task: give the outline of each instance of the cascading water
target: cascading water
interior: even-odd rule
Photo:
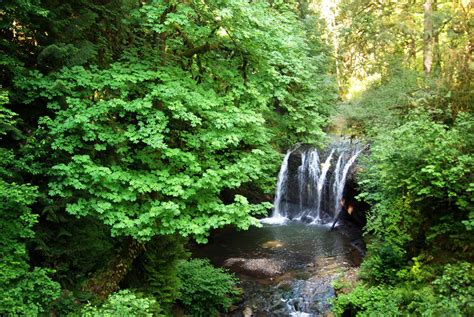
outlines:
[[[325,186],[326,176],[328,171],[330,167],[330,163],[332,156],[334,152],[334,148],[330,153],[323,165],[322,168],[321,176],[317,178],[316,182],[317,186],[316,207],[316,221],[319,222],[321,221],[321,212],[320,208],[322,195],[322,191],[324,184]]]
[[[307,206],[312,206],[312,203],[310,199],[313,195],[314,190],[313,186],[309,186],[311,180],[315,179],[320,174],[319,161],[319,157],[316,152],[301,152],[301,165],[298,169],[299,176],[298,180],[299,184],[299,193],[300,201],[299,208],[300,214],[295,218],[300,219],[306,216],[311,210],[311,208],[307,208]]]
[[[358,145],[347,142],[341,142],[333,145],[328,151],[320,151],[306,147],[300,147],[288,152],[283,160],[278,177],[277,189],[274,204],[275,208],[271,218],[267,218],[263,222],[272,223],[280,223],[285,220],[292,219],[315,223],[326,223],[336,218],[341,210],[345,184],[350,174],[351,168],[359,155],[362,151]]]
[[[284,158],[283,162],[280,169],[278,177],[277,189],[275,197],[274,206],[274,211],[272,217],[277,219],[285,217],[282,214],[282,208],[283,198],[285,195],[285,190],[287,189],[288,169],[288,162],[291,152],[292,151],[288,151]]]
[[[340,172],[341,168],[341,158],[345,155],[344,151],[340,156],[335,170],[334,175],[335,180],[333,184],[333,193],[335,193],[334,206],[334,218],[337,218],[342,208],[342,204],[341,203],[343,196],[346,181],[349,170],[359,155],[363,150],[359,150],[352,154],[352,155],[349,159],[344,165],[342,172]]]
[[[298,167],[298,173],[299,193],[299,207],[301,211],[303,208],[304,203],[303,198],[304,200],[303,192],[304,194],[306,183],[306,178],[305,167],[307,164],[307,158],[306,153],[302,153],[301,158],[301,166]]]

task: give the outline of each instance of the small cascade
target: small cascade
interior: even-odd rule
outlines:
[[[284,217],[282,211],[283,197],[285,196],[285,192],[287,188],[288,170],[288,163],[291,152],[292,151],[288,151],[284,158],[283,162],[280,169],[278,177],[277,189],[275,197],[274,206],[274,210],[272,218],[280,218]],[[286,216],[286,211],[285,214]]]
[[[345,163],[341,174],[341,162],[344,160],[340,159],[345,155],[344,151],[340,156],[335,170],[334,175],[335,180],[333,184],[333,193],[335,193],[334,206],[334,218],[337,218],[342,208],[342,204],[341,203],[343,196],[346,181],[349,170],[359,155],[363,150],[359,150],[352,154],[351,157]]]
[[[338,142],[325,151],[319,151],[310,147],[301,146],[286,153],[279,173],[272,217],[263,221],[269,223],[279,223],[289,219],[300,220],[315,223],[327,223],[335,219],[342,209],[342,201],[346,182],[351,173],[351,169],[362,150],[359,145],[348,142]]]
[[[306,153],[302,153],[301,158],[301,164],[298,168],[298,174],[299,194],[299,208],[302,212],[303,209],[304,201],[304,192],[306,189],[306,172],[305,172],[307,168],[307,157]]]
[[[338,193],[341,188],[341,177],[338,176],[341,175],[341,170],[342,160],[345,153],[344,152],[339,155],[333,175],[332,190],[333,193],[336,193],[332,201],[333,201],[334,215],[338,214],[340,210],[341,206],[341,201],[337,198],[339,197]]]
[[[326,178],[327,172],[328,172],[331,165],[330,164],[331,159],[334,152],[334,149],[332,149],[329,155],[323,165],[322,164],[322,169],[321,176],[316,179],[317,190],[316,201],[316,221],[320,222],[321,220],[321,210],[320,210],[322,194],[322,189],[326,182]]]
[[[303,158],[299,170],[300,175],[304,175],[304,177],[299,177],[298,181],[299,183],[299,197],[301,197],[300,202],[299,215],[295,218],[300,219],[307,216],[311,211],[313,203],[310,198],[314,196],[315,187],[310,185],[314,179],[318,178],[321,172],[320,167],[319,161],[319,157],[317,151],[310,151],[308,152],[303,152],[301,156]]]

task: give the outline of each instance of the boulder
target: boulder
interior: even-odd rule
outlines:
[[[273,277],[280,275],[284,273],[285,263],[280,260],[264,258],[229,258],[224,262],[224,266],[229,268],[234,271],[243,273],[251,276],[264,278]]]
[[[254,314],[253,313],[252,309],[248,306],[246,306],[242,313],[243,317],[250,317]]]
[[[282,242],[278,240],[270,240],[272,241],[268,241],[262,244],[261,245],[262,248],[269,249],[275,249],[282,248],[284,246]]]

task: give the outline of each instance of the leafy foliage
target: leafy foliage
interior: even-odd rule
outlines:
[[[15,84],[25,92],[24,102],[39,102],[38,98],[47,98],[50,114],[40,120],[51,141],[51,150],[59,157],[51,169],[50,194],[67,202],[66,211],[79,217],[92,215],[111,227],[112,235],[130,235],[140,240],[148,240],[155,235],[179,233],[185,236],[192,235],[203,242],[210,229],[233,223],[243,229],[258,223],[250,215],[264,212],[270,206],[249,204],[244,196],[235,195],[230,203],[224,203],[219,196],[224,191],[235,190],[246,184],[256,182],[263,190],[271,187],[263,176],[274,171],[278,158],[272,143],[279,145],[293,143],[295,139],[317,142],[322,137],[321,128],[333,87],[325,73],[324,60],[312,57],[298,18],[288,9],[271,7],[263,2],[251,6],[246,2],[170,3],[154,1],[134,10],[129,23],[140,32],[135,35],[150,44],[127,48],[119,60],[104,68],[79,66],[65,67],[46,76],[36,71],[17,79]],[[294,40],[290,46],[287,37],[290,31]],[[166,52],[157,50],[155,46],[166,47]],[[174,60],[169,52],[181,58]]]
[[[333,72],[337,72],[341,92],[348,98],[341,108],[351,136],[362,135],[374,141],[359,178],[361,197],[372,205],[367,228],[368,255],[361,268],[364,284],[335,304],[339,313],[350,306],[353,312],[367,313],[454,315],[472,314],[471,295],[474,213],[472,83],[472,5],[464,1],[435,1],[429,10],[413,2],[341,1],[321,12],[327,16],[328,37],[318,15],[311,11],[309,1],[270,1],[218,0],[204,1],[146,0],[95,1],[13,0],[0,3],[0,81],[0,227],[2,231],[0,289],[5,298],[0,305],[0,314],[44,314],[59,295],[59,286],[51,277],[62,284],[63,296],[56,304],[57,313],[67,313],[66,305],[84,302],[77,293],[85,279],[101,282],[94,272],[120,279],[136,265],[122,284],[151,293],[157,300],[128,291],[114,294],[104,306],[85,308],[89,314],[159,314],[158,302],[166,313],[176,298],[187,305],[195,304],[196,314],[204,314],[204,310],[225,310],[235,293],[233,279],[199,261],[176,263],[185,257],[182,240],[168,237],[192,237],[203,243],[211,230],[230,224],[242,229],[258,224],[255,217],[272,207],[261,197],[272,192],[281,150],[299,142],[321,144],[324,134],[322,129],[337,98]],[[205,284],[203,272],[216,277],[217,289]],[[336,65],[332,64],[331,49],[326,43],[333,42]],[[178,267],[195,276],[178,277]],[[116,290],[121,281],[113,281],[110,292]],[[327,6],[329,2],[313,2],[312,6]],[[157,242],[142,255],[144,245]],[[125,261],[113,261],[127,254]],[[367,90],[357,93],[357,85]]]
[[[12,150],[0,146],[0,206],[0,230],[2,237],[0,244],[0,290],[2,297],[0,304],[0,314],[29,315],[33,316],[45,311],[54,299],[59,296],[59,285],[50,279],[51,270],[38,267],[30,267],[29,258],[26,246],[26,242],[34,236],[32,228],[37,221],[37,217],[30,208],[38,197],[37,187],[24,183],[19,174],[22,167]],[[6,93],[2,93],[0,104],[0,137],[4,136],[14,130],[14,120],[15,114],[3,106],[8,100]]]
[[[100,306],[93,306],[89,305],[83,308],[80,315],[86,317],[97,317],[102,316],[106,317],[123,316],[135,316],[146,317],[163,316],[160,312],[160,307],[154,298],[150,297],[147,297],[129,290],[123,290],[109,296],[105,302]]]
[[[422,89],[419,85],[419,78],[418,73],[408,69],[392,69],[390,75],[380,80],[373,82],[368,89],[358,95],[354,95],[350,100],[345,101],[339,105],[339,112],[343,114],[345,122],[345,133],[361,138],[368,138],[373,137],[378,134],[381,130],[393,129],[400,125],[406,115],[421,98],[422,93]]]
[[[170,314],[173,305],[179,296],[179,290],[182,284],[179,279],[178,275],[180,262],[188,257],[188,252],[184,249],[185,241],[181,236],[174,235],[168,236],[157,236],[147,243],[145,252],[143,253],[135,260],[133,268],[122,283],[124,287],[137,289],[145,293],[151,294],[157,301],[164,312]]]
[[[392,315],[439,315],[462,316],[472,314],[472,300],[474,292],[472,288],[472,264],[468,263],[474,244],[469,225],[474,201],[472,196],[474,163],[473,158],[473,115],[468,113],[460,113],[452,126],[436,122],[425,113],[411,113],[404,124],[375,136],[369,156],[365,158],[358,180],[362,193],[358,196],[372,204],[368,217],[366,235],[369,240],[368,253],[362,264],[360,276],[364,281],[349,294],[339,295],[335,302],[335,313],[350,312],[357,315],[375,315],[385,313]]]
[[[340,1],[338,6],[330,11],[338,26],[333,28],[340,87],[345,99],[341,106],[339,121],[345,121],[346,132],[359,137],[370,137],[396,127],[410,119],[406,117],[410,110],[422,108],[437,121],[452,125],[459,113],[473,112],[473,73],[471,55],[472,12],[474,8],[469,2],[434,1],[424,2],[424,4],[404,2],[376,2],[360,0],[358,1]],[[428,70],[426,64],[430,65]]]
[[[266,195],[272,192],[281,151],[297,142],[320,143],[324,135],[322,128],[329,114],[336,90],[330,71],[331,59],[328,48],[315,31],[319,22],[311,12],[301,13],[297,2],[199,1],[98,1],[13,0],[0,3],[1,94],[0,118],[2,197],[0,224],[5,235],[5,276],[18,273],[15,278],[5,277],[1,286],[15,294],[14,300],[25,301],[32,312],[47,310],[50,301],[58,296],[58,286],[39,265],[55,269],[51,276],[63,286],[62,296],[54,305],[55,314],[67,314],[93,295],[83,293],[100,288],[101,277],[115,277],[119,280],[128,273],[137,256],[136,268],[122,284],[131,284],[136,272],[149,288],[144,293],[152,293],[167,312],[177,295],[176,262],[183,257],[182,240],[159,242],[142,255],[143,245],[166,236],[192,237],[203,243],[212,229],[228,225],[244,229],[258,224],[255,216],[266,213],[271,206]],[[40,288],[24,292],[14,284],[34,273]],[[9,303],[5,311],[20,313],[20,304]],[[123,294],[122,300],[140,301],[135,295]],[[120,283],[114,280],[110,287],[114,292]],[[127,245],[135,246],[135,252],[126,252]],[[126,254],[128,259],[116,260]]]
[[[231,275],[222,269],[213,267],[207,260],[194,259],[187,261],[181,262],[178,268],[178,275],[181,281],[179,301],[183,304],[187,312],[195,316],[211,316],[220,311],[225,312],[241,293],[236,287],[237,280]]]
[[[473,239],[471,234],[474,203],[472,192],[473,180],[473,120],[472,69],[468,37],[471,32],[468,21],[472,20],[472,5],[466,2],[426,1],[423,6],[406,2],[374,2],[362,1],[342,1],[334,14],[341,27],[336,30],[338,70],[341,89],[347,99],[340,107],[341,114],[339,120],[345,123],[345,132],[370,140],[372,146],[358,176],[361,193],[359,197],[371,204],[366,229],[368,255],[362,264],[360,275],[363,281],[352,293],[339,296],[336,302],[336,312],[363,315],[468,315],[472,313],[462,300],[450,300],[447,298],[472,298],[472,290],[468,288],[468,294],[452,288],[443,294],[435,283],[448,284],[449,268],[456,267],[459,277],[468,275],[465,261],[472,262]]]
[[[41,259],[45,266],[55,267],[54,279],[69,289],[74,289],[88,277],[92,273],[102,268],[114,254],[120,241],[114,241],[110,236],[110,230],[96,219],[92,219],[88,217],[77,219],[67,215],[56,215],[52,211],[48,215],[48,220],[43,219],[40,223],[36,225],[37,234],[31,243],[33,256]],[[54,218],[55,215],[58,219]]]
[[[423,279],[416,281],[413,276],[404,282],[395,286],[372,286],[360,284],[349,293],[338,296],[335,302],[334,312],[341,316],[345,311],[357,316],[390,315],[388,316],[405,315],[436,316],[470,316],[474,310],[472,302],[474,292],[472,284],[474,275],[472,263],[462,262],[453,265],[447,264],[441,274],[436,280],[432,274],[429,279],[434,279],[433,286],[426,283]],[[422,267],[423,271],[428,268]]]
[[[450,128],[429,120],[426,116],[417,117],[389,133],[380,136],[371,149],[370,161],[366,162],[366,168],[359,178],[363,191],[361,197],[371,202],[374,206],[367,229],[378,238],[401,246],[405,243],[414,239],[424,239],[419,235],[429,233],[428,227],[442,223],[449,222],[452,228],[450,241],[446,241],[446,231],[442,247],[455,248],[470,241],[466,228],[459,228],[455,225],[467,221],[474,202],[472,194],[474,183],[471,172],[474,167],[472,138],[466,138],[465,135],[474,135],[472,115],[465,114],[459,117],[454,126]],[[429,243],[435,240],[436,236],[433,232],[425,237]],[[422,221],[425,225],[420,231],[414,230]]]
[[[464,262],[460,262],[455,264],[449,264],[444,267],[443,274],[433,282],[437,294],[439,294],[439,299],[438,310],[442,307],[446,307],[458,314],[466,313],[468,315],[474,313],[474,305],[473,301],[474,297],[474,266],[470,263]]]

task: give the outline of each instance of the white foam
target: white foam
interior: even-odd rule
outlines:
[[[260,223],[267,224],[285,224],[289,219],[285,217],[279,216],[281,217],[271,217],[260,219]]]
[[[332,226],[332,222],[330,222],[322,223],[321,220],[316,219],[310,223],[308,224],[316,226],[325,227],[331,228]],[[337,224],[336,227],[338,226]]]

